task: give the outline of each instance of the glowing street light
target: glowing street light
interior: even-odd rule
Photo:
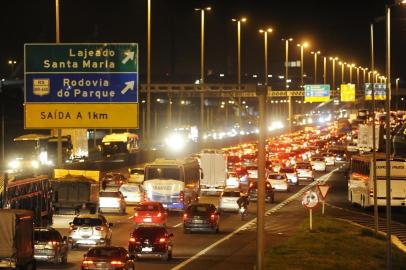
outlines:
[[[301,43],[303,44],[298,44],[296,45],[300,48],[301,56],[301,87],[305,86],[304,85],[304,58],[303,56],[304,48],[307,48],[308,47],[308,43],[306,42]]]

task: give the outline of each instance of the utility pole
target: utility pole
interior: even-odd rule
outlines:
[[[62,132],[61,128],[58,128],[57,131],[57,165],[59,168],[62,164]],[[56,20],[56,43],[59,44],[60,42],[60,23],[59,4],[59,0],[55,0],[55,4]]]
[[[147,10],[147,90],[146,111],[146,131],[144,134],[144,138],[148,141],[150,140],[151,136],[151,71],[151,18],[151,0],[147,0],[148,5]]]

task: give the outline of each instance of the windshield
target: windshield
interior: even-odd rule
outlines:
[[[123,185],[120,187],[120,191],[125,192],[138,192],[139,190],[139,186],[137,185]]]
[[[120,192],[102,192],[98,195],[101,197],[118,197],[116,198],[120,197]]]
[[[268,178],[269,179],[282,180],[286,178],[282,175],[269,175]]]
[[[88,251],[87,256],[90,257],[101,257],[116,258],[120,258],[121,256],[121,251],[119,248],[113,247],[101,247],[97,248],[94,248]]]
[[[162,236],[166,234],[166,232],[165,228],[159,227],[139,227],[134,231],[133,235],[139,235],[143,237],[149,238],[154,237],[161,235]]]
[[[211,205],[193,205],[189,207],[188,212],[195,214],[202,213],[212,212],[213,209]]]
[[[122,153],[126,153],[128,152],[127,147],[127,143],[123,142],[103,142],[102,145],[102,151],[104,155],[109,154]]]
[[[180,168],[174,167],[149,167],[147,168],[146,169],[146,175],[145,180],[157,179],[164,180],[172,179],[175,180],[180,180]]]
[[[297,164],[297,169],[311,169],[311,165],[307,164]]]
[[[294,169],[292,168],[283,168],[279,171],[282,173],[294,173]]]
[[[102,220],[97,218],[81,218],[76,217],[73,221],[73,224],[77,226],[101,226],[102,224]]]
[[[39,230],[35,230],[34,233],[34,240],[37,242],[44,242],[55,241],[59,241],[62,239],[57,231],[51,231],[43,230],[45,231]]]
[[[240,197],[240,192],[236,191],[225,191],[222,196],[225,197]]]
[[[13,142],[13,146],[11,151],[13,156],[21,158],[28,159],[34,158],[38,156],[41,150],[39,150],[40,146],[38,142],[34,140],[29,140],[31,141],[15,141]]]
[[[153,205],[139,205],[135,207],[135,210],[138,211],[159,211],[159,206],[155,204]]]

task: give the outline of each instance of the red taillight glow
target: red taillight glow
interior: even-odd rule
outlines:
[[[162,213],[160,211],[157,215],[157,217],[161,217],[162,215]]]
[[[131,237],[129,240],[129,242],[134,243],[136,242],[136,238],[135,237]]]
[[[136,211],[134,214],[134,217],[138,217],[138,213]]]
[[[48,244],[51,245],[57,245],[60,243],[56,241],[49,241]]]
[[[184,201],[184,196],[185,196],[183,191],[180,192],[179,200],[182,202]]]
[[[183,218],[185,220],[186,220],[188,216],[186,215],[188,214],[184,213]]]
[[[111,265],[124,265],[124,263],[120,261],[111,261]]]
[[[165,243],[166,242],[166,238],[160,238],[159,241],[159,243]]]
[[[93,261],[91,260],[84,260],[82,264],[85,265],[89,265],[93,264]]]
[[[104,231],[104,228],[99,226],[98,225],[95,229],[99,231]]]
[[[210,218],[212,219],[210,220],[214,220],[215,218],[215,214],[211,214]]]

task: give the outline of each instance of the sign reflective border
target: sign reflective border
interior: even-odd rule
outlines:
[[[24,105],[25,117],[25,122],[24,124],[26,129],[39,129],[62,128],[138,128],[138,103],[133,103],[89,104],[37,104],[28,103]]]

